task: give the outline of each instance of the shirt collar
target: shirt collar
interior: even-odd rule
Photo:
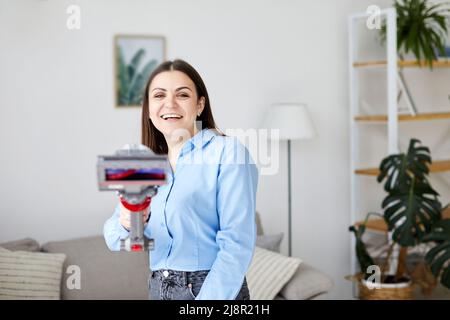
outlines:
[[[183,154],[195,148],[201,149],[202,148],[216,135],[217,135],[214,129],[210,129],[206,128],[198,132],[186,142],[184,148],[183,146],[182,152]]]
[[[207,128],[200,131],[190,139],[192,144],[197,148],[203,148],[216,134],[213,129],[209,129]]]

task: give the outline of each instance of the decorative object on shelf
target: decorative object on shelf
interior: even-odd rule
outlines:
[[[266,129],[280,129],[280,140],[287,140],[288,176],[288,255],[292,256],[292,218],[291,195],[291,140],[298,140],[311,139],[316,136],[316,131],[310,116],[306,105],[299,103],[279,103],[275,104],[272,104],[265,116],[261,128]]]
[[[440,52],[439,50],[435,49],[435,53],[437,57],[444,59],[446,59],[448,62],[448,58],[450,58],[450,46],[445,46],[444,48],[444,52]]]
[[[432,69],[434,61],[438,59],[436,50],[442,54],[446,53],[444,47],[448,31],[450,8],[447,3],[432,4],[427,0],[396,0],[394,4],[397,14],[397,53],[401,60],[404,60],[404,56],[411,52],[416,58],[418,63],[421,65],[421,60],[425,60],[427,65]],[[384,43],[386,37],[386,23],[383,23],[380,33],[381,38]]]
[[[407,153],[394,154],[383,159],[380,165],[377,180],[380,184],[385,179],[384,189],[388,194],[382,202],[383,214],[377,213],[369,213],[366,217],[365,221],[357,226],[350,226],[349,230],[354,233],[356,240],[356,255],[361,271],[358,275],[350,278],[358,280],[360,289],[360,297],[364,299],[412,299],[413,285],[419,285],[425,294],[430,293],[439,280],[443,286],[450,288],[450,219],[443,219],[444,210],[438,198],[439,194],[432,188],[427,178],[429,171],[428,165],[432,162],[429,149],[420,145],[420,141],[416,139],[411,139]],[[382,217],[388,226],[390,242],[387,258],[383,259],[370,256],[363,240],[363,235],[371,215],[377,215]],[[412,271],[407,265],[408,249],[420,245],[426,255],[414,264]],[[382,288],[369,289],[377,284],[370,282],[372,274],[367,272],[377,263],[381,264],[380,284]],[[400,247],[398,257],[394,254],[396,246]],[[390,273],[394,268],[395,274]]]
[[[120,107],[141,106],[144,88],[151,73],[157,66],[166,59],[165,46],[165,38],[161,36],[118,35],[114,36],[114,43],[115,85],[115,92],[116,106]]]

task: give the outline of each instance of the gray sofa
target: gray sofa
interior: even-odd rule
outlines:
[[[106,246],[103,237],[99,236],[88,237],[62,241],[54,241],[46,243],[40,246],[38,242],[29,238],[11,242],[0,244],[4,248],[11,250],[39,251],[53,253],[64,253],[66,257],[63,269],[63,275],[61,283],[61,298],[66,300],[79,299],[135,299],[144,300],[148,298],[147,283],[149,274],[148,259],[148,254],[142,253],[116,252],[110,252]],[[276,299],[326,299],[326,294],[333,286],[331,279],[320,271],[302,262],[293,277],[282,289]],[[67,281],[71,274],[65,272],[70,265],[76,265],[80,267],[81,273],[81,289],[68,289]]]
[[[97,299],[108,300],[113,299],[146,300],[148,296],[149,260],[148,253],[136,252],[111,252],[107,247],[102,235],[60,241],[53,241],[40,245],[36,240],[29,238],[1,244],[0,246],[13,251],[21,250],[30,251],[38,251],[50,253],[62,253],[66,255],[66,259],[64,263],[61,284],[61,299],[66,300],[89,299]],[[322,272],[306,263],[302,262],[290,280],[280,291],[275,299],[299,300],[312,299],[326,299],[328,293],[333,286],[333,281]],[[279,252],[279,248],[282,238],[282,234],[276,235],[265,235],[259,213],[256,211],[257,237],[257,245],[266,249]],[[68,289],[74,286],[66,284],[72,279],[71,268],[67,268],[72,265],[78,266],[81,273],[81,289]]]

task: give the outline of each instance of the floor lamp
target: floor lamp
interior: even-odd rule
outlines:
[[[310,139],[316,136],[316,131],[310,116],[306,105],[299,103],[277,103],[271,105],[264,118],[262,128],[267,129],[280,129],[279,139],[287,141],[288,177],[288,253],[290,257],[292,254],[292,228],[291,183],[291,140],[299,140]]]

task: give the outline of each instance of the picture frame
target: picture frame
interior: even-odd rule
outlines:
[[[114,36],[114,68],[115,72],[114,79],[114,88],[115,104],[116,108],[136,107],[142,106],[142,99],[147,81],[150,75],[157,66],[162,62],[166,60],[166,40],[164,36],[150,35],[131,35],[119,34]]]

